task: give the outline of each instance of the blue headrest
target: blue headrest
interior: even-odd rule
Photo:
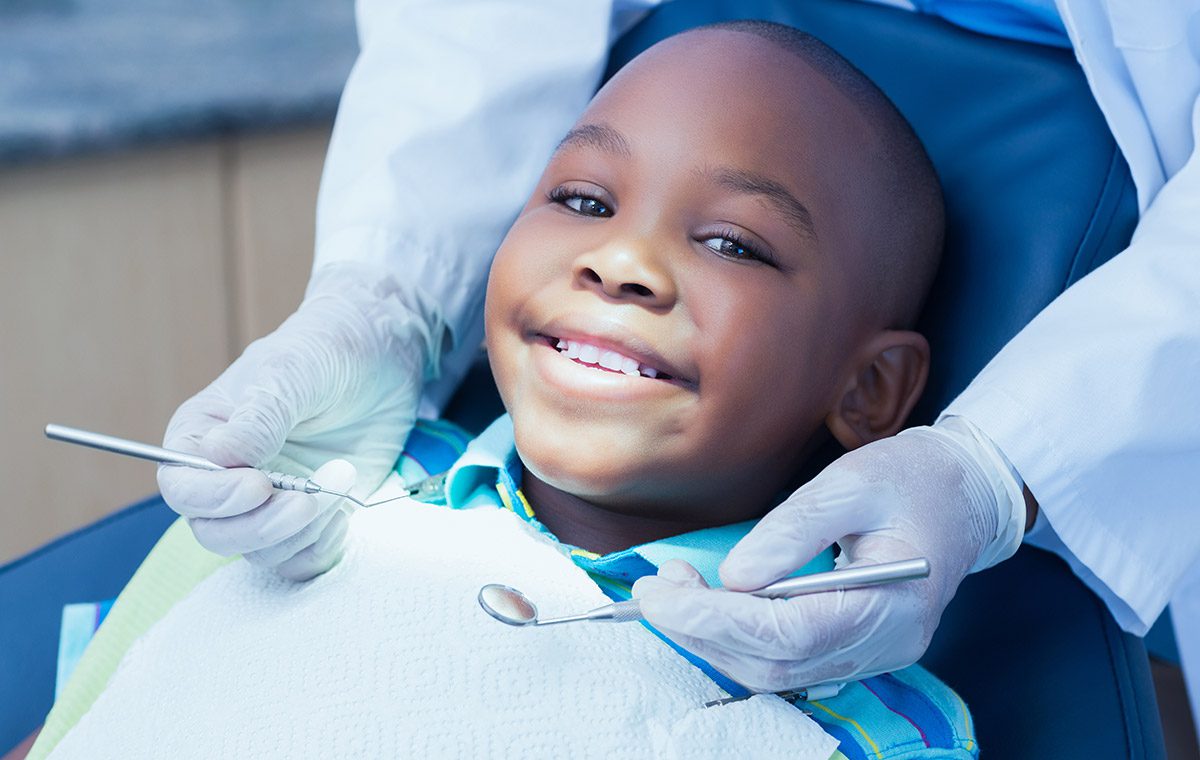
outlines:
[[[610,74],[641,51],[668,35],[702,24],[754,17],[787,24],[814,34],[854,63],[887,93],[912,124],[930,154],[943,184],[947,210],[947,243],[942,265],[919,327],[931,343],[933,359],[928,388],[911,422],[929,422],[982,368],[1003,345],[1070,284],[1125,247],[1137,220],[1136,195],[1127,167],[1091,95],[1082,72],[1070,51],[988,37],[957,28],[934,17],[871,4],[841,0],[806,0],[792,3],[767,0],[676,0],[660,7],[619,41],[610,60]]]

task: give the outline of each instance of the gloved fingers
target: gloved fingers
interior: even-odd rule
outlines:
[[[755,691],[766,691],[770,689],[753,687],[742,678],[752,677],[757,666],[752,662],[755,658],[728,650],[705,639],[662,628],[661,632],[668,635],[670,639],[690,652],[699,656],[723,674]],[[708,588],[702,577],[686,562],[672,560],[659,567],[658,575],[643,577],[637,580],[632,588],[632,595],[641,601],[645,614],[645,598],[666,595],[683,588]]]
[[[842,553],[837,562],[838,570],[919,558],[924,558],[929,562],[930,574],[927,578],[910,580],[877,588],[881,591],[888,590],[887,596],[903,597],[908,596],[922,597],[931,605],[933,599],[939,598],[947,588],[951,593],[943,595],[947,599],[951,597],[952,591],[965,572],[969,556],[965,550],[955,553],[915,547],[912,543],[889,533],[880,533],[851,537],[841,542]],[[929,613],[941,611],[931,607]]]
[[[224,423],[233,410],[233,405],[212,385],[182,403],[173,414],[164,433],[162,445],[168,449],[203,456],[199,443],[212,427]]]
[[[708,585],[698,571],[688,563],[682,560],[674,559],[666,562],[658,568],[657,575],[644,576],[636,581],[632,587],[631,592],[633,597],[640,597],[646,594],[668,593],[674,588],[694,588],[707,589]]]
[[[664,633],[676,643],[703,659],[723,674],[754,692],[777,692],[833,682],[851,680],[887,671],[899,666],[880,667],[873,664],[875,660],[852,647],[839,647],[820,655],[798,660],[776,659],[770,656],[754,655],[730,649],[706,639],[662,629]]]
[[[672,636],[674,641],[692,653],[703,659],[722,674],[753,692],[760,693],[776,692],[809,685],[793,678],[785,672],[778,661],[766,659],[729,651],[702,639],[683,636],[678,639]]]
[[[297,473],[312,471],[336,457],[352,459],[357,471],[357,489],[353,495],[360,497],[373,493],[391,473],[402,449],[402,443],[411,431],[415,417],[395,415],[387,419],[373,418],[345,428],[325,429],[308,437],[313,421],[299,423],[292,431],[278,454],[269,463],[272,468]]]
[[[835,682],[843,682],[873,675],[859,671],[853,659],[845,657],[838,658],[834,652],[827,657],[797,662],[745,656],[714,649],[711,653],[694,652],[728,677],[754,692],[762,693],[786,691]]]
[[[673,559],[665,562],[658,568],[657,577],[681,585],[700,588],[708,588],[708,584],[700,573],[686,561],[678,559]]]
[[[277,543],[243,555],[246,560],[260,567],[277,567],[316,544],[331,530],[330,526],[338,520],[337,515],[341,512],[348,512],[349,504],[344,498],[321,492],[315,496],[319,511],[317,517],[298,532]],[[355,467],[344,460],[331,460],[315,472],[312,479],[322,486],[337,491],[343,491],[353,486],[356,476]]]
[[[212,426],[199,442],[199,453],[216,463],[225,466],[261,466],[279,453],[296,422],[296,414],[291,404],[274,393],[258,391],[232,409],[228,421]]]
[[[680,634],[670,634],[672,641],[709,663],[714,669],[753,692],[766,693],[791,690],[844,679],[845,661],[835,657],[816,658],[802,662],[784,661],[754,656],[728,650],[703,639]]]
[[[282,576],[295,581],[305,581],[326,572],[339,562],[343,554],[345,538],[349,528],[349,516],[345,510],[338,510],[315,543],[299,552],[294,556],[278,565],[275,570]]]
[[[278,542],[242,555],[254,565],[274,567],[296,555],[302,550],[316,542],[339,510],[346,508],[348,503],[344,498],[328,493],[315,494],[317,516],[298,531]],[[354,484],[356,477],[356,468],[345,460],[331,460],[319,468],[312,476],[312,480],[322,487],[341,492],[347,492]]]
[[[842,647],[855,629],[862,626],[871,607],[868,595],[851,596],[848,592],[834,592],[784,599],[765,599],[723,590],[706,590],[675,587],[656,593],[647,593],[640,598],[641,608],[647,621],[673,639],[680,635],[703,640],[732,654],[788,660],[800,660],[819,656]]]
[[[210,471],[175,465],[160,465],[157,474],[158,485],[164,499],[173,510],[185,517],[223,518],[246,513],[259,507],[271,497],[274,491],[267,477],[260,471],[250,468],[236,468],[220,471]]]
[[[873,534],[852,536],[840,542],[842,551],[836,562],[839,569],[885,563],[922,557],[924,552],[899,536],[886,532]],[[934,563],[930,561],[931,571]]]
[[[189,523],[198,542],[211,551],[224,556],[254,552],[281,542],[298,533],[317,518],[321,511],[320,507],[314,495],[291,491],[276,491],[273,496],[256,509],[243,514],[217,518],[190,518]]]
[[[243,554],[244,559],[257,566],[273,568],[292,558],[301,551],[317,543],[337,514],[343,510],[344,499],[335,499],[331,508],[327,508],[314,520],[300,531],[278,543],[261,549]]]
[[[866,525],[856,525],[854,501],[863,497],[850,486],[858,483],[857,478],[840,478],[823,473],[772,510],[744,537],[734,547],[719,567],[722,583],[731,590],[746,591],[757,589],[788,575],[806,564],[833,543],[844,536],[865,529]]]

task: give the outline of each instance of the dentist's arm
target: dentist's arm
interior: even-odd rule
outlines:
[[[512,0],[359,0],[357,6],[361,51],[341,102],[318,197],[315,272],[350,261],[399,278],[405,302],[441,331],[444,350],[433,400],[443,402],[476,356],[482,337],[482,305],[491,258],[555,147],[596,90],[607,58],[613,3],[606,0],[579,4]]]
[[[1144,634],[1200,555],[1200,527],[1195,510],[1195,475],[1200,469],[1200,158],[1195,152],[1146,209],[1129,248],[1069,289],[1014,338],[931,428],[918,428],[866,446],[842,457],[772,512],[730,554],[720,570],[723,582],[733,589],[750,590],[789,574],[835,540],[849,564],[928,556],[933,572],[927,581],[777,601],[711,591],[681,574],[641,580],[635,588],[648,621],[748,686],[771,690],[865,676],[909,665],[923,653],[947,603],[966,574],[1007,558],[1016,548],[1026,519],[1022,480],[1036,499],[1061,552],[1128,631]],[[1193,130],[1200,145],[1200,102],[1192,110]]]
[[[389,472],[412,425],[424,382],[442,374],[451,388],[468,366],[482,335],[482,304],[490,258],[554,147],[594,92],[607,55],[611,9],[608,2],[575,4],[486,1],[475,2],[359,0],[360,54],[341,102],[319,195],[315,269],[301,308],[276,331],[251,345],[218,380],[179,407],[166,432],[164,446],[203,455],[225,465],[262,466],[307,475],[332,458],[344,458],[357,468],[357,493],[372,491]],[[167,504],[188,518],[199,543],[221,554],[237,554],[299,580],[325,571],[340,558],[346,506],[305,494],[273,491],[262,474],[244,469],[216,473],[163,467],[158,481]]]
[[[1107,605],[1124,629],[1142,636],[1159,615],[1191,565],[1200,560],[1200,517],[1195,510],[1195,474],[1200,471],[1200,208],[1200,153],[1196,151],[1155,197],[1141,217],[1129,248],[1063,294],[1003,350],[946,412],[972,419],[1009,457],[1036,499],[1052,539],[1045,546],[1059,552]],[[1200,101],[1190,109],[1194,144],[1200,144]]]

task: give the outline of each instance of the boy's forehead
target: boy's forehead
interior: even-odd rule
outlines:
[[[647,50],[623,68],[597,93],[577,124],[600,122],[614,127],[636,145],[641,135],[660,137],[665,133],[717,154],[741,154],[749,161],[809,174],[824,166],[837,174],[856,173],[857,156],[877,141],[874,132],[850,97],[799,56],[773,42],[740,30],[702,29],[670,37]]]
[[[840,118],[853,120],[857,113],[854,103],[820,72],[798,55],[773,42],[747,32],[723,29],[701,29],[675,35],[649,48],[620,70],[592,101],[588,109],[640,109],[663,103],[665,94],[669,102],[701,102],[719,109],[725,103],[727,109],[752,109],[741,114],[747,119],[759,120],[775,115],[802,122]]]
[[[648,162],[729,167],[770,175],[803,199],[821,227],[844,226],[850,208],[862,207],[874,173],[870,163],[876,134],[849,96],[796,54],[756,35],[734,30],[706,29],[679,34],[655,45],[626,65],[596,96],[579,121],[573,135],[599,124],[602,128],[581,142],[608,152],[634,154]]]

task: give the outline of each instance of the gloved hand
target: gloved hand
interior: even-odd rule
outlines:
[[[840,568],[926,556],[932,568],[929,579],[773,601],[706,587],[696,572],[684,563],[665,563],[657,575],[641,579],[633,586],[646,619],[663,633],[752,690],[773,691],[862,678],[910,665],[924,653],[945,608],[965,575],[1012,556],[1024,534],[1025,506],[1019,477],[994,444],[963,418],[950,417],[931,427],[915,428],[865,446],[841,457],[771,512],[730,552],[720,569],[721,581],[730,590],[751,591],[790,574],[837,540],[841,547]]]
[[[169,423],[162,445],[241,470],[209,471],[173,466],[159,467],[158,484],[166,502],[188,520],[198,542],[221,555],[242,554],[253,564],[274,567],[287,577],[302,580],[326,571],[341,557],[345,500],[274,489],[256,466],[305,477],[333,458],[346,459],[358,473],[342,484],[358,497],[374,491],[390,472],[413,423],[426,369],[435,365],[440,338],[407,304],[396,280],[373,277],[361,267],[329,264],[317,274],[301,307],[274,332],[250,345],[216,381],[180,406]]]

